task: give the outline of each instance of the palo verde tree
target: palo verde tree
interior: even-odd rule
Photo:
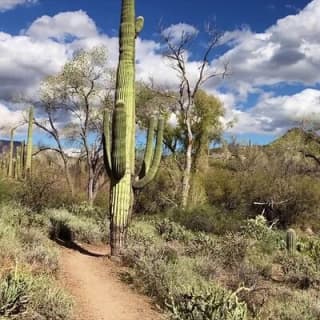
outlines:
[[[192,165],[190,171],[190,193],[188,197],[188,205],[198,205],[206,200],[205,192],[203,182],[208,166],[209,149],[213,142],[217,142],[221,139],[222,129],[221,117],[223,116],[224,110],[221,101],[214,96],[207,93],[202,89],[198,89],[195,95],[193,105],[188,115],[191,127],[192,136],[191,161]],[[174,184],[182,184],[185,172],[185,161],[186,151],[189,146],[188,132],[185,123],[185,114],[181,111],[178,103],[179,95],[174,92],[170,92],[144,84],[140,84],[137,96],[137,115],[139,119],[139,124],[143,129],[146,125],[146,120],[151,106],[156,104],[167,116],[174,115],[175,120],[165,126],[163,142],[176,168],[176,173],[180,178],[175,175],[172,179]],[[173,203],[177,205],[175,197]],[[182,185],[178,187],[182,190]],[[182,180],[181,183],[177,180]]]
[[[198,70],[197,74],[192,74],[188,68],[190,55],[188,49],[194,44],[198,34],[197,29],[191,32],[187,31],[182,31],[179,38],[175,32],[171,32],[169,28],[162,31],[162,37],[166,47],[164,55],[170,62],[173,69],[176,73],[179,79],[179,84],[176,108],[175,112],[179,120],[180,127],[185,137],[184,162],[183,166],[182,181],[181,206],[187,208],[192,179],[193,155],[195,140],[194,123],[195,103],[196,97],[200,89],[204,86],[206,82],[213,78],[220,76],[224,77],[227,73],[227,63],[219,70],[212,67],[209,61],[213,59],[213,54],[215,47],[219,44],[222,34],[208,25],[206,29],[208,37],[208,41],[198,65]]]
[[[134,166],[135,158],[135,40],[139,33],[143,27],[144,21],[143,17],[135,17],[135,0],[122,0],[122,7],[119,37],[119,51],[120,51],[116,82],[115,103],[112,120],[112,130],[110,131],[109,111],[105,111],[104,128],[104,148],[105,164],[107,172],[111,179],[110,208],[110,234],[111,256],[119,256],[125,244],[128,225],[132,211],[133,199],[133,189],[143,187],[153,179],[156,173],[160,162],[162,151],[163,128],[164,122],[162,118],[157,121],[153,118],[150,119],[150,124],[148,132],[147,144],[145,152],[144,162],[140,174],[135,178]],[[157,136],[155,149],[153,145],[154,134],[157,125]]]

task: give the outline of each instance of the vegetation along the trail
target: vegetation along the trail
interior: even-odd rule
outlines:
[[[107,48],[100,46],[77,50],[57,73],[44,78],[36,96],[25,102],[23,120],[8,128],[2,128],[1,134],[11,139],[0,141],[0,319],[49,320],[88,319],[129,319],[218,320],[320,320],[320,139],[318,127],[309,124],[293,128],[269,144],[238,143],[236,139],[226,139],[224,133],[226,126],[233,126],[222,119],[226,111],[222,101],[208,90],[208,83],[232,76],[227,63],[214,71],[209,64],[223,35],[208,26],[196,50],[202,57],[192,76],[187,70],[190,48],[197,45],[197,33],[182,32],[180,36],[162,29],[159,50],[178,78],[176,89],[157,86],[156,81],[142,82],[136,80],[136,65],[144,63],[136,59],[136,43],[144,25],[144,18],[136,15],[135,0],[122,0],[119,33],[119,52],[118,65],[113,65]]]

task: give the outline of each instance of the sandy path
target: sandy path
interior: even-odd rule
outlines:
[[[119,280],[116,265],[105,257],[90,255],[87,253],[105,254],[108,252],[102,252],[96,248],[86,246],[85,248],[88,252],[61,247],[60,267],[61,273],[60,280],[63,286],[74,296],[75,304],[74,311],[76,320],[159,320],[164,318],[152,308],[150,302],[147,298],[136,293]]]

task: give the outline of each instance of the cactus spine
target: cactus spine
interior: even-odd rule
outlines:
[[[294,229],[290,229],[287,231],[286,238],[286,246],[289,253],[293,255],[295,253],[296,249],[296,233]]]
[[[144,21],[142,17],[135,18],[135,0],[122,0],[122,6],[120,30],[119,35],[119,60],[117,72],[115,99],[115,106],[112,119],[112,130],[110,130],[110,119],[107,109],[104,113],[104,155],[106,170],[111,179],[110,208],[110,234],[111,256],[119,256],[125,244],[127,229],[131,213],[133,201],[133,188],[139,188],[151,181],[157,170],[161,157],[162,149],[163,119],[159,120],[158,127],[157,143],[154,155],[152,151],[153,141],[153,133],[148,139],[145,157],[145,164],[144,175],[138,180],[131,178],[134,176],[135,148],[135,39],[143,27]],[[149,131],[154,131],[155,121],[150,127]]]
[[[32,155],[33,143],[32,139],[33,131],[33,122],[34,112],[33,107],[30,107],[29,111],[28,128],[27,144],[26,157],[25,165],[26,175],[27,177],[31,176],[32,164]]]

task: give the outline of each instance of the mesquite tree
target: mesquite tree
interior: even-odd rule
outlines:
[[[107,172],[111,179],[110,208],[110,234],[111,256],[119,256],[125,244],[127,229],[131,214],[133,202],[133,189],[143,187],[154,178],[161,159],[162,151],[163,128],[164,122],[161,117],[158,122],[152,118],[149,127],[144,162],[140,173],[137,178],[134,178],[135,146],[135,39],[143,27],[144,21],[142,17],[135,18],[135,0],[122,0],[122,9],[119,40],[119,48],[120,52],[117,73],[115,99],[115,106],[112,119],[112,130],[110,131],[109,112],[106,109],[104,120],[104,148],[105,164]],[[157,134],[156,145],[153,149],[154,132],[157,124]]]

